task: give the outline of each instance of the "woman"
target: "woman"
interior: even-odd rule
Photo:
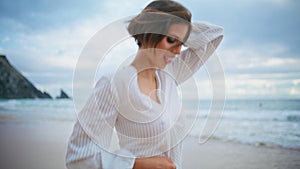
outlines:
[[[79,114],[72,134],[69,141],[66,161],[68,168],[97,168],[110,169],[119,168],[149,169],[159,168],[166,169],[181,168],[181,142],[188,132],[189,128],[184,121],[180,99],[177,91],[178,87],[198,70],[221,42],[223,35],[223,29],[218,26],[203,22],[191,23],[191,13],[179,3],[168,0],[159,0],[152,2],[138,15],[129,22],[128,31],[136,41],[139,47],[138,51],[132,63],[119,69],[114,76],[103,76],[97,83],[93,94]],[[113,133],[117,134],[119,141],[118,148],[111,149],[111,142]],[[184,43],[188,48],[181,52],[181,48]]]

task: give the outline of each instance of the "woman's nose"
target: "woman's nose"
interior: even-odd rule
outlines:
[[[172,51],[172,53],[174,53],[176,55],[180,54],[181,50],[181,45],[177,45],[179,46],[175,46]]]

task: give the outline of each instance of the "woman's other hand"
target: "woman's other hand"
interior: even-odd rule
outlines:
[[[153,156],[155,157],[138,158],[136,158],[133,169],[176,169],[176,167],[172,160],[170,158],[158,156]]]

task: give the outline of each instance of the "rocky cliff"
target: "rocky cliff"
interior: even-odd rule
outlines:
[[[42,92],[39,90],[27,79],[18,71],[10,64],[5,55],[0,55],[0,98],[9,99],[30,98],[51,98],[51,97],[48,93],[44,92]]]
[[[55,98],[59,99],[70,99],[70,98],[62,89],[60,91],[60,95]]]

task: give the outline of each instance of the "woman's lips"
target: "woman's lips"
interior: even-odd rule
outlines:
[[[172,62],[173,58],[171,57],[164,56],[164,59],[166,64],[170,64]]]

